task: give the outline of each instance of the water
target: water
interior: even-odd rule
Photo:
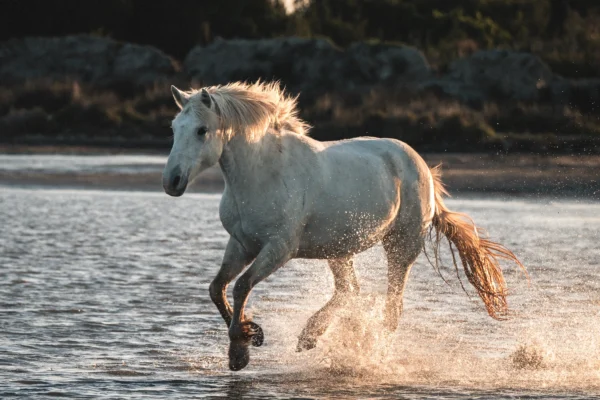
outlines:
[[[243,372],[231,373],[227,366],[227,331],[208,295],[208,285],[217,270],[228,238],[218,219],[219,194],[192,193],[175,199],[158,192],[75,190],[3,186],[0,191],[0,398],[58,396],[84,398],[294,398],[520,398],[587,398],[600,395],[600,349],[598,341],[600,322],[600,204],[592,202],[465,197],[447,202],[452,209],[468,212],[498,240],[514,250],[530,270],[531,286],[517,271],[506,270],[513,317],[501,323],[488,317],[476,296],[470,299],[462,292],[451,268],[442,271],[452,286],[447,286],[421,256],[412,272],[405,296],[405,311],[398,330],[388,339],[379,328],[385,290],[385,262],[380,246],[358,256],[356,263],[363,293],[351,309],[342,312],[314,350],[296,354],[296,339],[308,317],[329,299],[334,285],[325,261],[294,260],[259,285],[253,293],[249,308],[266,333],[265,346],[251,349],[251,363]],[[116,165],[130,164],[122,159]]]
[[[0,154],[0,172],[43,172],[48,174],[53,173],[136,173],[151,172],[160,175],[164,167],[166,160],[166,156],[150,155],[74,155],[52,154]]]

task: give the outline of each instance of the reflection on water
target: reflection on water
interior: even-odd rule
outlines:
[[[445,269],[448,287],[422,257],[414,268],[405,294],[405,312],[397,332],[386,338],[380,328],[385,289],[385,260],[379,246],[358,256],[356,262],[364,294],[338,317],[315,350],[296,354],[296,338],[308,317],[328,300],[334,284],[324,261],[295,260],[258,286],[251,298],[250,310],[265,331],[266,345],[252,351],[251,365],[239,374],[227,371],[227,332],[206,291],[220,263],[227,237],[218,219],[218,195],[194,194],[175,199],[156,193],[34,190],[3,187],[0,194],[0,397],[49,395],[84,398],[193,397],[252,398],[284,397],[329,398],[513,397],[524,393],[533,398],[585,398],[600,393],[600,353],[597,340],[600,323],[600,229],[600,204],[570,201],[525,201],[475,198],[449,201],[451,208],[469,213],[499,241],[515,251],[528,267],[533,281],[530,287],[517,271],[507,270],[507,279],[513,291],[509,301],[514,313],[513,319],[500,323],[489,318],[476,296],[469,300],[453,277],[453,270]]]

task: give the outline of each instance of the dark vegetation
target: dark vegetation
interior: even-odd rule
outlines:
[[[479,50],[497,48],[529,52],[539,56],[554,72],[567,78],[600,78],[600,3],[596,0],[343,0],[296,1],[295,11],[287,14],[282,2],[267,0],[160,0],[152,1],[128,0],[84,1],[0,0],[0,40],[36,36],[55,36],[84,33],[157,47],[181,62],[195,45],[212,43],[217,37],[254,39],[285,36],[318,37],[328,38],[342,48],[360,40],[375,43],[401,43],[420,48],[438,74],[444,73],[450,62]],[[600,138],[600,110],[584,92],[578,99],[576,91],[567,104],[558,107],[550,102],[519,102],[497,99],[475,106],[437,94],[433,91],[414,93],[377,87],[369,91],[332,92],[301,98],[302,116],[314,125],[312,136],[324,141],[362,135],[397,137],[423,150],[498,150],[590,152],[597,148]],[[0,81],[0,140],[7,142],[29,141],[33,143],[80,142],[168,147],[170,133],[169,124],[176,110],[166,82],[159,82],[148,87],[131,89],[124,81],[122,86],[102,87],[73,80],[36,79],[20,85],[10,85]],[[182,87],[189,86],[189,78],[181,75],[172,81]]]
[[[434,66],[442,68],[451,60],[479,49],[503,48],[531,52],[541,57],[555,72],[567,77],[600,77],[600,3],[596,0],[323,0],[316,1],[295,0],[295,12],[287,14],[281,0],[114,0],[92,1],[68,0],[0,0],[0,40],[29,36],[57,36],[82,33],[108,36],[121,41],[152,45],[181,60],[194,45],[209,43],[217,37],[253,39],[284,36],[327,37],[342,48],[356,41],[401,42],[421,49]]]
[[[322,95],[315,103],[303,106],[300,114],[314,125],[311,136],[320,140],[334,140],[363,135],[399,138],[420,150],[443,151],[505,151],[595,153],[600,143],[600,123],[597,117],[585,116],[576,109],[539,105],[517,104],[508,105],[489,104],[477,111],[455,100],[444,100],[432,95],[411,96],[409,100],[403,95],[387,93],[381,90],[366,96],[356,93]],[[170,123],[177,110],[171,97],[168,85],[159,85],[130,97],[121,97],[114,91],[100,90],[74,82],[53,83],[40,81],[11,89],[0,89],[0,130],[3,142],[51,144],[55,143],[168,148],[171,136]]]

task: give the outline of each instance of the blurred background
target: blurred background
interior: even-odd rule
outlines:
[[[0,1],[0,140],[5,144],[77,144],[169,149],[169,123],[176,110],[167,86],[173,83],[185,88],[224,83],[235,80],[279,79],[292,94],[300,93],[302,116],[315,126],[311,136],[324,141],[362,135],[396,137],[423,151],[514,151],[580,153],[597,152],[600,135],[600,4],[595,0],[323,0],[319,1],[237,0],[155,0],[151,2],[135,0],[78,1],[4,0]]]
[[[172,143],[170,123],[177,110],[169,91],[170,84],[186,89],[241,80],[278,79],[291,94],[299,94],[301,116],[314,127],[309,135],[319,140],[335,140],[365,135],[396,138],[407,142],[433,163],[444,161],[451,179],[457,166],[481,175],[467,181],[463,172],[453,187],[498,187],[489,168],[502,168],[504,184],[509,167],[516,178],[528,167],[538,189],[551,186],[561,189],[585,181],[590,192],[596,194],[600,144],[600,5],[596,0],[285,0],[156,0],[152,1],[128,0],[84,1],[0,0],[0,149],[6,153],[149,153],[166,155]],[[26,162],[0,172],[0,181],[22,181]],[[507,190],[524,191],[532,182],[516,180]],[[90,182],[92,178],[79,173],[64,180]],[[157,185],[153,176],[148,185]],[[139,183],[139,175],[130,179]]]

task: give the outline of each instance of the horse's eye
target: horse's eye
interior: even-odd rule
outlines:
[[[198,129],[197,134],[198,136],[202,136],[206,134],[208,129],[206,128],[208,127],[203,126]]]

